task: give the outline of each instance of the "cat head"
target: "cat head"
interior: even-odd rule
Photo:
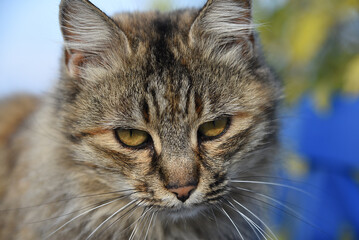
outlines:
[[[73,160],[86,168],[83,172],[90,182],[97,182],[103,188],[114,190],[131,189],[133,198],[145,205],[168,210],[191,209],[218,203],[231,192],[231,179],[260,173],[268,169],[268,161],[276,142],[276,128],[275,115],[280,87],[270,70],[262,61],[251,18],[251,3],[247,0],[209,0],[201,10],[182,10],[166,13],[153,12],[115,15],[112,19],[86,0],[63,0],[60,7],[60,23],[65,43],[58,102],[59,118],[63,135],[72,143],[67,145]]]

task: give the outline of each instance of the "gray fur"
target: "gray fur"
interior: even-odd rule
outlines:
[[[167,13],[152,12],[116,15],[111,19],[86,0],[62,0],[59,19],[65,40],[60,79],[53,92],[24,121],[26,128],[19,128],[11,137],[10,145],[15,146],[19,141],[25,143],[16,156],[12,167],[3,178],[9,188],[1,191],[1,210],[47,203],[40,206],[17,211],[11,210],[4,212],[0,222],[0,239],[85,239],[90,236],[99,239],[176,239],[255,239],[260,232],[256,232],[245,217],[233,210],[234,199],[263,219],[263,206],[249,197],[262,198],[254,193],[265,193],[266,189],[257,185],[233,183],[232,179],[270,175],[277,144],[276,110],[280,95],[280,85],[264,62],[255,39],[249,0],[209,0],[202,10],[183,10]],[[116,128],[145,130],[153,139],[146,148],[132,149],[120,144],[113,133]],[[198,126],[222,117],[230,118],[230,124],[223,136],[207,141],[199,139]],[[184,186],[196,183],[196,188],[186,202],[179,201],[168,186],[173,185]],[[264,229],[263,224],[238,205],[236,207]],[[2,149],[6,156],[13,154],[12,148]],[[244,187],[251,192],[240,192],[234,187]],[[121,209],[133,200],[135,204]],[[1,161],[8,162],[10,158],[5,157]],[[46,220],[30,225],[26,223]]]

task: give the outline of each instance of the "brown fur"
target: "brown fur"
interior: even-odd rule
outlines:
[[[60,23],[65,42],[60,79],[53,93],[30,115],[35,105],[24,107],[21,114],[11,114],[8,121],[0,124],[2,144],[1,152],[2,162],[15,161],[12,168],[7,168],[1,174],[7,178],[0,201],[0,239],[37,239],[49,237],[53,239],[85,239],[99,226],[92,237],[100,239],[128,239],[133,233],[135,238],[144,238],[147,231],[149,239],[238,239],[241,233],[245,239],[255,239],[255,235],[241,215],[237,214],[229,204],[237,200],[259,215],[263,209],[234,187],[239,186],[248,188],[246,195],[259,198],[255,193],[265,191],[264,187],[233,183],[233,179],[258,176],[269,174],[277,143],[276,110],[280,93],[280,85],[262,59],[259,44],[253,40],[254,33],[251,25],[250,2],[243,0],[209,0],[202,10],[182,10],[169,13],[154,12],[116,15],[111,19],[86,0],[63,0],[60,6]],[[147,132],[151,138],[142,146],[131,148],[121,143],[113,131],[117,129],[136,129]],[[218,137],[208,140],[198,134],[199,125],[224,117],[229,119],[227,129]],[[178,198],[178,192],[181,196],[193,189],[186,200]],[[5,106],[12,111],[17,108],[10,104]],[[111,217],[124,206],[126,209]],[[26,128],[21,128],[21,122],[26,122]],[[102,207],[85,212],[92,207]],[[72,218],[76,219],[61,227]]]

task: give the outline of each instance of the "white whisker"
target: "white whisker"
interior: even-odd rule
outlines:
[[[136,209],[142,201],[137,202],[139,203],[135,203],[135,205],[125,213],[119,217],[113,222],[111,224],[101,231],[99,235],[104,232],[116,223],[122,219],[126,215],[130,212],[132,213],[126,218],[128,219],[133,215]],[[121,231],[124,231],[128,228],[126,228]]]
[[[143,211],[143,213],[141,215],[133,224],[136,223],[136,224],[129,238],[129,240],[132,240],[136,234],[138,229],[137,229],[139,224],[140,224],[143,219],[143,218],[147,213],[149,211],[154,207],[152,207],[148,209]]]
[[[259,222],[265,226],[265,227],[270,233],[274,238],[274,239],[278,240],[278,239],[274,233],[272,231],[265,223],[264,221],[263,221],[255,214],[242,204],[237,201],[236,200],[232,198],[232,199],[236,204],[240,206],[248,212],[253,216],[259,221],[261,221]]]
[[[267,236],[272,240],[273,240],[262,228],[251,219],[243,213],[236,208],[232,203],[228,201],[234,211],[241,215],[242,218],[247,222],[254,232],[259,239],[260,239],[258,235],[254,229],[255,228],[260,234],[264,239],[267,239],[266,235]]]
[[[216,216],[212,208],[211,207],[211,211],[214,218],[216,225],[218,231],[219,229],[219,227]]]
[[[34,224],[41,223],[47,221],[56,219],[68,216],[69,215],[71,215],[77,212],[79,212],[83,210],[91,208],[98,205],[110,201],[108,200],[113,200],[118,198],[117,196],[116,198],[112,198],[105,201],[102,201],[98,203],[92,204],[90,205],[77,210],[65,213],[61,215],[45,219],[29,222],[25,223],[28,224]],[[132,195],[130,194],[126,195],[128,196]]]
[[[250,192],[262,197],[263,197],[270,200],[283,207],[290,211],[295,216],[301,218],[302,218],[300,214],[296,211],[290,207],[283,203],[279,201],[278,200],[261,193],[258,193],[248,189],[237,187],[236,188],[236,189],[241,190],[248,192]]]
[[[96,231],[100,228],[113,217],[125,209],[136,201],[137,200],[132,200],[132,201],[122,207],[106,219],[92,231],[90,235],[86,238],[86,240],[90,239],[96,232]]]
[[[313,195],[308,192],[296,187],[284,184],[270,182],[258,181],[240,180],[230,180],[231,182],[236,183],[242,183],[259,184],[270,185],[283,187],[291,189],[305,194],[313,198],[316,198]]]
[[[231,222],[232,224],[235,228],[238,234],[242,240],[244,240],[243,236],[242,235],[237,226],[228,214],[223,208],[223,206],[221,209],[223,212]]]
[[[318,229],[319,228],[308,221],[300,214],[296,211],[290,207],[273,198],[263,194],[255,192],[251,190],[243,188],[237,187],[236,188],[236,189],[241,190],[248,192],[250,192],[263,197],[272,201],[285,208],[288,211],[284,211],[284,210],[280,208],[276,208],[278,209],[285,212],[285,213],[294,217],[301,221],[302,221],[310,226],[311,226]],[[265,203],[273,207],[276,207],[268,203]],[[256,200],[260,201],[259,199]],[[318,230],[322,231],[321,229]],[[254,199],[256,199],[255,197]]]
[[[142,236],[146,227],[147,223],[149,219],[146,214],[143,216],[143,220],[142,218],[140,226],[142,230],[139,235],[138,238],[139,239],[141,239]]]
[[[253,227],[253,224],[244,217],[241,215],[244,220],[245,220],[252,230],[256,236],[258,240],[262,240],[261,239],[258,234],[257,231],[259,232],[259,231],[258,229]],[[237,208],[236,210],[233,206],[234,211],[238,212],[237,211]],[[262,233],[261,235],[263,236]]]
[[[70,223],[80,217],[88,213],[97,209],[105,206],[117,201],[121,200],[123,198],[119,198],[114,200],[101,205],[88,210],[82,213],[71,219],[58,228],[46,237],[44,238],[47,239],[57,232]]]
[[[144,240],[146,240],[149,232],[149,230],[151,226],[151,225],[155,212],[153,212],[151,216],[149,224],[145,235]]]

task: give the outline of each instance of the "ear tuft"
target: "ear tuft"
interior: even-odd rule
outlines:
[[[129,48],[127,39],[125,35],[114,22],[113,20],[87,0],[63,0],[60,5],[60,24],[64,40],[65,52],[65,62],[70,75],[73,77],[79,77],[87,64],[106,64],[106,52],[110,50],[115,44],[121,46],[123,53],[127,52]]]
[[[251,8],[251,1],[247,0],[209,0],[201,11],[191,27],[189,38],[192,46],[199,46],[207,57],[218,59],[227,63],[237,62],[238,58],[241,57],[251,55],[253,50],[254,38],[253,36],[256,25],[252,23]]]

